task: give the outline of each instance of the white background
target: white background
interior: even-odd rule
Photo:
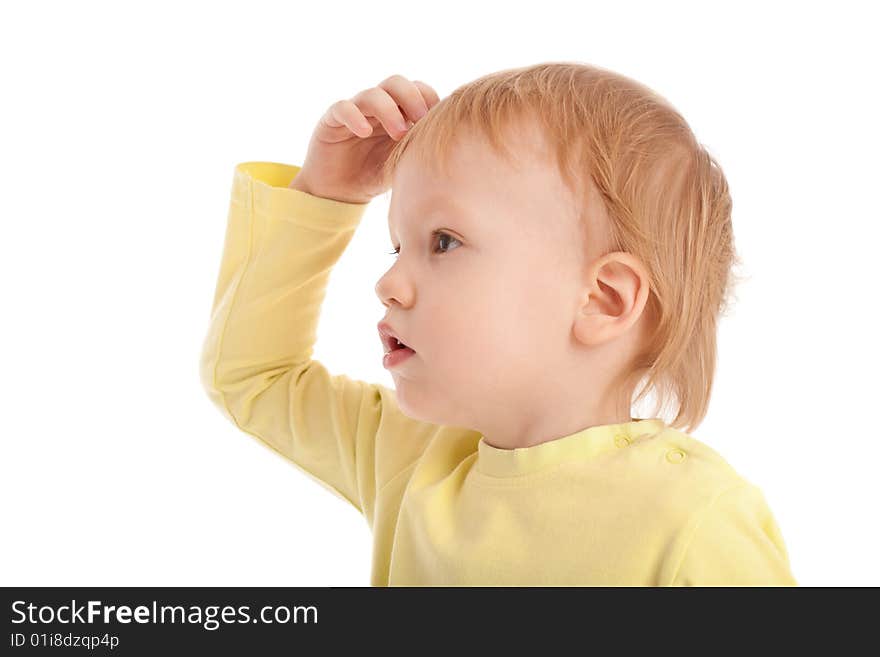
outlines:
[[[877,415],[878,150],[875,30],[864,3],[792,3],[380,2],[250,2],[227,3],[5,3],[0,11],[2,70],[2,258],[2,458],[0,462],[0,585],[369,585],[371,546],[368,524],[356,511],[221,416],[199,385],[198,363],[218,271],[234,165],[251,159],[301,164],[313,127],[328,106],[396,73],[430,83],[442,97],[469,80],[495,70],[559,59],[591,63],[620,72],[656,89],[679,109],[724,169],[733,194],[735,236],[748,280],[738,288],[738,302],[721,324],[718,371],[709,415],[692,435],[710,445],[763,491],[786,539],[794,574],[802,586],[880,585],[877,519],[880,419]],[[314,355],[332,371],[393,386],[374,327],[384,314],[373,285],[392,262],[386,224],[389,194],[374,200],[330,280]]]

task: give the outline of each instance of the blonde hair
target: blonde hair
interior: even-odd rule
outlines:
[[[718,317],[726,313],[733,288],[739,281],[732,268],[741,263],[735,251],[731,219],[732,202],[723,171],[704,146],[697,141],[685,119],[665,98],[635,80],[599,67],[573,62],[551,62],[490,73],[458,88],[432,108],[392,149],[384,165],[388,181],[405,150],[413,151],[424,166],[445,166],[456,135],[469,127],[487,139],[495,152],[512,161],[504,136],[523,119],[536,120],[565,183],[582,202],[582,226],[591,225],[583,209],[598,201],[607,214],[610,251],[626,251],[639,259],[649,272],[650,291],[645,313],[650,322],[646,343],[611,386],[635,404],[653,390],[656,395],[655,417],[674,400],[678,411],[668,425],[693,432],[707,414],[716,365]],[[631,395],[641,381],[643,385],[634,400]]]

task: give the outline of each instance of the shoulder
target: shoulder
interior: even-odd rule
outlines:
[[[630,482],[630,495],[638,496],[657,519],[665,525],[668,531],[675,533],[683,531],[703,512],[714,505],[720,495],[729,491],[748,492],[753,494],[744,496],[754,500],[753,488],[760,496],[760,491],[742,475],[715,449],[701,440],[671,427],[666,427],[663,431],[634,441],[615,461],[622,468],[617,474]]]
[[[672,557],[667,563],[666,581],[680,585],[797,585],[791,573],[787,550],[780,529],[761,489],[742,475],[716,450],[704,442],[674,428],[667,428],[641,446],[640,468],[651,480],[651,489],[670,514],[675,536]]]
[[[668,580],[672,585],[697,586],[796,586],[797,582],[792,572],[787,547],[778,524],[760,488],[747,481],[715,492],[708,503],[694,513],[679,535],[673,559],[668,562]]]
[[[686,433],[671,427],[666,427],[661,433],[633,442],[633,459],[645,476],[655,481],[656,485],[679,499],[684,494],[693,502],[703,499],[707,499],[721,490],[749,483],[718,451],[706,443]]]

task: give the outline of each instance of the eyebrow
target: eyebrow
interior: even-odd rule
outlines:
[[[431,206],[437,206],[448,207],[460,211],[463,209],[448,195],[435,195],[427,198],[420,204],[419,209]]]
[[[434,207],[439,208],[446,208],[451,210],[458,216],[464,219],[468,218],[468,214],[463,207],[447,195],[435,195],[427,198],[416,206],[416,213],[426,212],[430,208]],[[392,235],[391,227],[389,224],[389,237]]]

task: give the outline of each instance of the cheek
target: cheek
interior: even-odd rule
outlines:
[[[514,365],[521,366],[523,361],[531,360],[545,337],[543,331],[547,305],[545,292],[528,273],[522,270],[509,270],[499,270],[480,288],[479,293],[468,297],[465,328],[469,337],[465,351],[474,360],[490,367],[496,373]]]
[[[469,284],[451,286],[444,300],[425,307],[427,321],[426,332],[425,356],[433,372],[446,374],[441,379],[462,384],[472,382],[490,364],[497,353],[506,351],[506,346],[500,343],[507,339],[508,312],[505,299],[498,299],[503,290],[495,290],[482,284],[476,286],[472,279]]]
[[[430,351],[427,355],[436,371],[447,371],[451,377],[464,376],[473,384],[484,379],[497,386],[499,377],[528,375],[532,366],[540,366],[541,360],[535,356],[546,352],[551,339],[558,341],[562,318],[559,281],[552,281],[553,275],[534,259],[525,263],[519,258],[513,258],[508,262],[494,263],[489,272],[469,272],[459,280],[450,283],[442,301],[435,302],[426,314],[431,318],[428,326]],[[558,321],[549,321],[554,315]]]
[[[546,263],[531,261],[515,269],[510,269],[498,282],[488,297],[490,301],[486,305],[486,324],[492,326],[495,342],[493,349],[497,354],[508,362],[517,362],[527,371],[530,367],[528,363],[540,362],[539,354],[545,356],[553,352],[554,346],[563,347],[568,321],[566,299],[570,292],[556,270],[546,268]]]

